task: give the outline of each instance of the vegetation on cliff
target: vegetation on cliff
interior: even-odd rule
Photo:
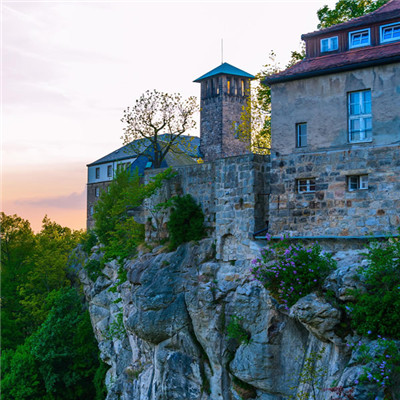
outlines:
[[[82,232],[63,227],[45,217],[41,231],[36,234],[32,231],[29,222],[15,215],[11,216],[1,213],[1,255],[2,291],[1,302],[2,376],[1,380],[2,396],[3,400],[46,399],[99,399],[104,398],[104,371],[98,358],[98,351],[88,313],[83,301],[75,274],[69,267],[69,259],[71,252],[81,240]],[[100,384],[94,387],[93,380],[99,370],[102,374]]]

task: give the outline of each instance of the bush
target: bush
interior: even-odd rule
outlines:
[[[91,250],[97,243],[97,237],[93,230],[87,230],[89,231],[83,233],[82,236],[81,242],[83,251],[90,256]]]
[[[172,206],[168,227],[170,242],[170,249],[172,250],[177,248],[180,244],[194,240],[199,240],[203,238],[205,234],[204,225],[204,215],[200,206],[197,204],[192,196],[188,194],[184,196],[176,196],[170,199],[170,203]]]
[[[364,276],[367,290],[365,293],[358,291],[353,292],[355,296],[356,302],[350,307],[352,322],[352,327],[360,334],[364,336],[368,335],[374,339],[379,335],[398,339],[400,335],[400,240],[392,238],[386,243],[373,242],[368,248],[369,252],[366,257],[369,261],[369,267],[360,273]]]
[[[318,244],[314,243],[307,247],[300,244],[290,244],[288,240],[285,238],[275,243],[270,242],[270,246],[265,249],[261,252],[261,258],[252,261],[254,266],[251,271],[255,278],[261,282],[271,293],[272,296],[282,303],[289,307],[296,303],[299,299],[314,291],[321,290],[324,281],[331,271],[336,268],[336,264],[330,254],[322,254],[321,248]]]
[[[235,339],[241,344],[249,344],[250,342],[250,336],[248,332],[242,327],[241,322],[243,318],[235,315],[232,315],[231,319],[227,327],[227,334],[229,338]]]

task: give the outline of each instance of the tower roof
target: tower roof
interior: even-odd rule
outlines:
[[[252,79],[256,78],[254,76],[240,69],[235,67],[230,64],[225,62],[207,73],[193,81],[196,82],[200,82],[205,79],[214,76],[220,75],[222,74],[239,76],[251,79]]]

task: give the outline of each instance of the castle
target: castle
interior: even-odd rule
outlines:
[[[253,237],[263,237],[267,232],[274,236],[286,235],[304,239],[361,239],[396,234],[400,221],[400,0],[391,0],[378,10],[364,16],[324,29],[303,35],[306,45],[306,57],[300,62],[280,73],[267,77],[263,83],[272,87],[272,146],[270,156],[247,154],[244,145],[236,139],[232,131],[232,122],[239,120],[247,89],[252,76],[228,64],[222,65],[197,79],[201,84],[201,129],[200,148],[205,157],[205,163],[177,167],[178,176],[169,185],[168,192],[190,193],[202,206],[206,216],[207,227],[214,232],[217,243],[217,259],[228,260],[239,255],[241,244],[248,246]],[[144,176],[147,181],[157,170],[145,170]]]

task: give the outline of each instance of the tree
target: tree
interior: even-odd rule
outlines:
[[[27,260],[31,255],[34,249],[34,240],[35,236],[28,221],[21,218],[16,215],[10,216],[2,212],[0,213],[1,230],[0,234],[1,242],[1,264],[2,284],[1,301],[2,305],[1,310],[1,319],[2,323],[1,336],[2,348],[15,349],[17,345],[22,343],[24,339],[23,331],[24,327],[19,318],[22,310],[18,288],[25,281],[29,266]]]
[[[318,28],[326,28],[331,26],[337,24],[347,21],[353,18],[359,17],[366,14],[371,12],[377,9],[389,1],[387,0],[339,0],[336,4],[334,9],[330,10],[327,5],[318,10],[317,15],[320,22],[318,25]]]
[[[189,150],[191,146],[191,141],[182,136],[185,132],[189,131],[195,127],[196,123],[193,118],[198,109],[196,98],[192,96],[184,100],[180,94],[171,94],[160,92],[155,90],[147,91],[141,95],[132,108],[129,107],[124,111],[124,115],[121,121],[126,124],[122,138],[125,144],[131,144],[131,149],[137,154],[144,154],[152,163],[152,168],[159,168],[167,153],[174,152],[182,153],[184,149]]]
[[[271,88],[262,84],[263,80],[268,76],[277,73],[282,70],[276,59],[276,54],[272,51],[269,55],[270,62],[263,66],[263,68],[259,73],[255,75],[255,79],[252,83],[246,106],[245,106],[241,115],[240,121],[235,121],[233,125],[234,132],[239,139],[246,143],[250,143],[250,152],[257,154],[269,154],[271,145]],[[300,51],[292,51],[291,58],[286,68],[288,68],[305,57],[305,48],[303,45]]]

